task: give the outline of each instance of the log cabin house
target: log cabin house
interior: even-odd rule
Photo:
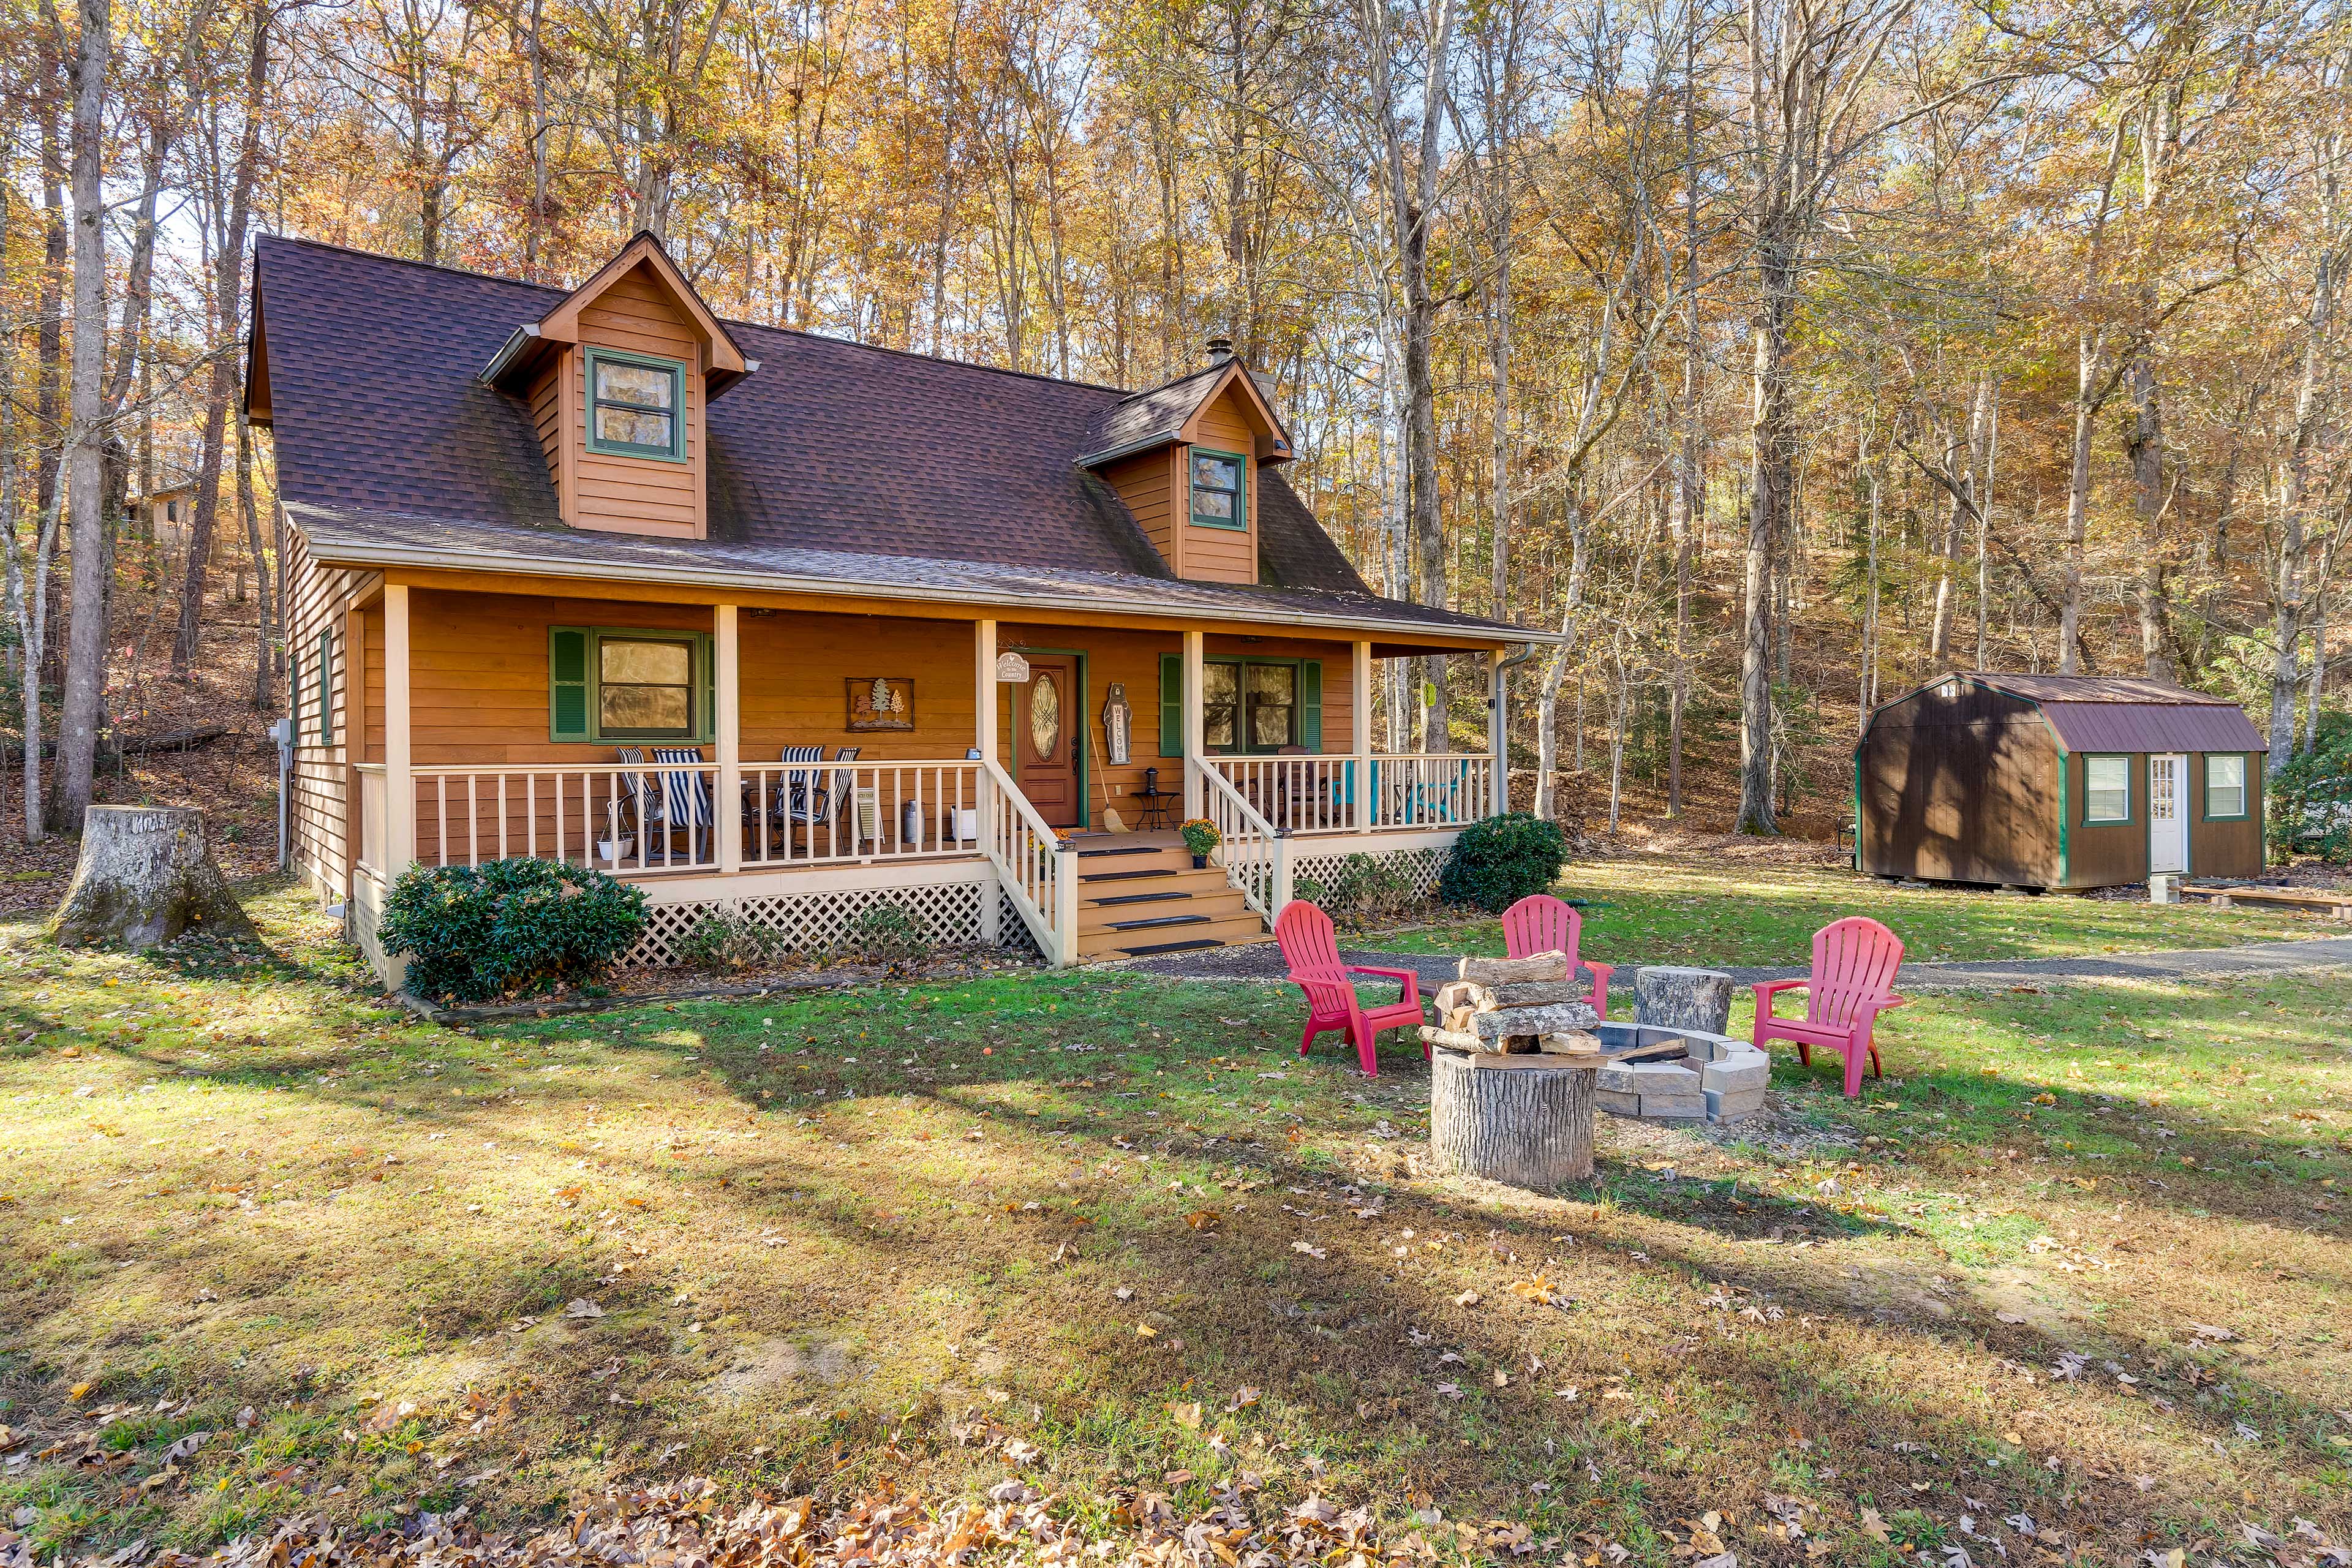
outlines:
[[[373,934],[384,891],[404,868],[532,855],[589,864],[644,886],[653,908],[635,957],[660,963],[708,911],[729,910],[808,944],[832,940],[874,903],[898,904],[941,941],[1031,942],[1054,964],[1261,939],[1295,882],[1360,851],[1393,858],[1426,888],[1461,827],[1504,805],[1499,672],[1508,647],[1545,635],[1372,595],[1282,477],[1294,443],[1267,386],[1217,342],[1202,368],[1137,394],[718,319],[654,237],[643,234],[570,292],[298,240],[264,239],[256,255],[247,410],[271,436],[289,535],[295,859],[388,982],[399,968]],[[1377,660],[1433,653],[1475,655],[1491,670],[1488,751],[1375,757],[1368,700]],[[1169,828],[1204,816],[1223,834],[1216,863],[1196,870]]]
[[[2140,679],[1982,673],[1949,675],[1874,709],[1855,750],[1856,865],[1877,876],[2033,889],[2085,889],[2144,882],[2152,873],[2250,879],[2263,868],[2263,778],[2266,742],[2242,709],[2228,700]]]

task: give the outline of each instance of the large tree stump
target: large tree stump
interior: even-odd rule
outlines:
[[[191,929],[226,937],[253,937],[256,931],[208,852],[204,814],[194,809],[92,805],[86,814],[77,869],[51,926],[51,936],[62,945],[118,944],[133,949],[147,949],[176,939]]]
[[[1482,1059],[1513,1066],[1484,1067],[1480,1057],[1440,1048],[1433,1060],[1430,1147],[1437,1167],[1544,1192],[1590,1179],[1593,1173],[1594,1066],[1559,1055]]]
[[[1718,1036],[1726,1032],[1734,981],[1729,974],[1691,967],[1645,966],[1636,970],[1636,1024],[1661,1027],[1694,1029]]]

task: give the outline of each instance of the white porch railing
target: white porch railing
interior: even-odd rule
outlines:
[[[908,858],[981,854],[981,763],[958,759],[741,766],[739,800],[718,799],[719,765],[709,763],[509,768],[421,768],[413,771],[416,798],[416,859],[428,866],[468,865],[513,857],[566,860],[620,874],[714,870],[722,865],[722,835],[741,835],[741,865],[755,868],[853,864]]]
[[[929,856],[981,854],[982,765],[978,761],[919,760],[811,764],[743,764],[740,815],[746,826],[745,867],[812,865]]]
[[[360,763],[354,768],[360,795],[358,862],[380,876],[388,864],[388,794],[383,763]]]
[[[998,763],[990,758],[982,764],[982,845],[1004,889],[1050,966],[1065,967],[1075,962],[1077,954],[1077,878],[1076,855],[1037,812]]]
[[[710,870],[719,865],[715,826],[733,820],[713,810],[718,768],[714,763],[650,763],[531,768],[419,768],[413,771],[416,796],[415,856],[424,866],[467,865],[516,857],[590,864],[609,873]]]
[[[1291,877],[1288,837],[1255,808],[1231,779],[1215,767],[1202,767],[1201,773],[1205,816],[1220,834],[1218,857],[1224,867],[1229,883],[1241,891],[1248,907],[1270,922],[1291,898]]]
[[[1488,753],[1370,755],[1327,754],[1221,756],[1205,759],[1208,769],[1228,782],[1272,826],[1296,834],[1423,829],[1466,826],[1492,814],[1494,760]]]

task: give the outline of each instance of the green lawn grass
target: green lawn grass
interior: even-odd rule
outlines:
[[[2342,934],[2342,925],[2299,912],[2188,904],[2162,906],[2059,894],[2031,896],[1936,887],[1907,889],[1841,868],[1804,868],[1633,857],[1571,861],[1555,891],[1583,908],[1582,953],[1610,963],[1797,965],[1809,962],[1811,932],[1832,921],[1858,913],[1878,919],[1904,938],[1909,961],[2033,958],[2213,947],[2249,942]],[[1484,921],[1443,924],[1381,936],[1375,944],[1392,951],[1502,953],[1500,924]]]
[[[0,1517],[42,1557],[127,1541],[207,1545],[299,1509],[372,1526],[464,1501],[492,1525],[543,1521],[614,1480],[696,1471],[731,1489],[955,1498],[1018,1472],[1073,1502],[1139,1484],[1194,1510],[1244,1471],[1269,1509],[1318,1494],[1462,1557],[1686,1562],[1715,1538],[1746,1562],[1940,1562],[1946,1543],[2017,1562],[2109,1561],[2306,1520],[2351,1540],[2345,1184],[2352,1180],[2352,985],[2342,973],[2193,986],[2119,984],[1927,996],[1883,1027],[1893,1078],[1845,1102],[1827,1064],[1776,1063],[1774,1116],[1728,1137],[1603,1122],[1602,1167],[1591,1188],[1546,1198],[1424,1173],[1426,1068],[1395,1040],[1369,1081],[1330,1041],[1300,1061],[1295,991],[1096,972],[671,1005],[449,1030],[374,1000],[320,922],[284,892],[256,899],[268,948],[152,959],[54,952],[20,932],[0,954]]]

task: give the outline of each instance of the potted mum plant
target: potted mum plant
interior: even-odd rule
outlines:
[[[1221,842],[1221,834],[1213,824],[1202,817],[1184,821],[1178,829],[1195,868],[1206,868],[1210,855]]]

